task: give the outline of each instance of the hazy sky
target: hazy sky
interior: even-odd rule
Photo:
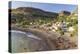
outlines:
[[[54,4],[46,3],[40,3],[28,2],[16,1],[12,1],[12,7],[11,5],[12,8],[25,7],[32,7],[41,9],[46,11],[55,12],[59,12],[64,10],[65,11],[70,11],[71,12],[76,9],[77,5],[73,5],[65,4],[58,4],[52,3]]]

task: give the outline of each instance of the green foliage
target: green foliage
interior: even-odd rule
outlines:
[[[73,34],[77,34],[78,28],[77,29],[78,25],[78,21],[77,16],[75,16],[76,13],[71,14],[70,16],[68,15],[58,16],[54,18],[49,16],[38,14],[40,13],[35,14],[37,13],[33,13],[29,15],[25,15],[20,13],[16,13],[18,14],[13,14],[12,18],[13,17],[11,20],[14,24],[15,21],[15,24],[18,24],[23,27],[27,27],[35,25],[41,25],[48,24],[49,27],[53,25],[52,24],[57,22],[62,23],[60,22],[65,21],[67,25],[67,28],[72,27],[74,27],[75,31],[74,29]],[[59,27],[58,30],[55,32],[61,32],[59,33],[64,34],[64,31],[63,33]]]

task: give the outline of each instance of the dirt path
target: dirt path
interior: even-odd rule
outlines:
[[[49,31],[51,32],[47,31],[49,32],[43,30],[30,28],[13,28],[11,29],[18,30],[26,32],[29,32],[35,35],[40,38],[41,38],[43,43],[40,44],[46,43],[45,44],[45,48],[48,48],[43,50],[47,50],[45,51],[49,50],[53,50],[66,49],[74,49],[76,47],[75,43],[71,42],[69,39],[65,38],[64,37],[66,36],[62,37],[57,33],[53,32]],[[33,47],[34,47],[34,46],[33,45]],[[37,51],[37,50],[36,49],[36,51]]]

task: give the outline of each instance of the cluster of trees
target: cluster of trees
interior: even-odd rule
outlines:
[[[15,23],[16,24],[17,23],[23,25],[29,25],[34,24],[32,25],[37,24],[39,24],[40,25],[48,23],[52,21],[53,21],[54,18],[52,17],[47,16],[43,16],[39,15],[41,16],[37,15],[36,14],[37,17],[34,16],[34,14],[31,14],[35,17],[25,15],[23,14],[12,14],[11,17],[11,23]]]

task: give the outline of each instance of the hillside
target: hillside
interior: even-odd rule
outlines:
[[[50,17],[54,18],[54,17],[58,16],[58,13],[48,12],[37,8],[27,7],[18,7],[20,8],[12,9],[11,12],[13,14],[23,14],[27,16],[34,17]]]
[[[33,24],[39,25],[44,24],[51,23],[57,19],[58,19],[58,17],[60,13],[50,12],[36,8],[30,7],[19,7],[15,9],[9,9],[9,14],[11,14],[11,23],[17,23],[21,25],[26,25],[24,24],[28,25]],[[65,14],[64,12],[63,14]],[[66,12],[67,12],[67,11],[66,10]],[[69,13],[69,12],[68,11],[68,13]]]

